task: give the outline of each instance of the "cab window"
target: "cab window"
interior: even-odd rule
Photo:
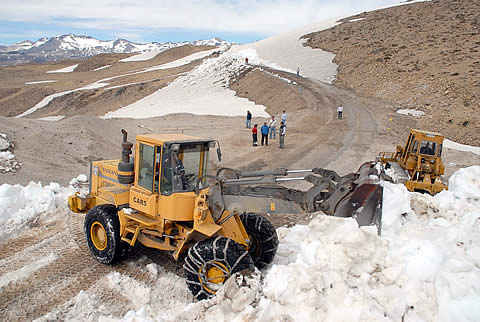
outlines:
[[[152,192],[153,191],[154,173],[155,150],[153,146],[146,145],[144,144],[140,144],[139,151],[139,164],[138,181],[138,185]]]
[[[164,151],[162,159],[162,175],[161,190],[162,194],[170,194],[173,192],[177,192],[194,191],[197,184],[198,179],[207,173],[208,153],[208,145],[204,143],[191,143],[187,144],[179,144],[175,149],[171,148],[164,148]],[[206,179],[203,177],[198,187],[201,189],[207,186]]]
[[[415,141],[413,145],[412,144],[412,148],[411,152],[413,153],[417,153],[418,147],[418,141]]]
[[[434,142],[428,141],[421,141],[420,148],[420,154],[426,155],[435,156],[436,152],[436,145],[438,145]]]
[[[438,157],[441,157],[442,149],[442,144],[439,145],[438,153]]]

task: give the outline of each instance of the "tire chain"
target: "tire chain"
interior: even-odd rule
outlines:
[[[52,225],[50,217],[48,224],[42,223],[35,227],[14,238],[0,242],[0,275],[16,271],[38,259],[54,254],[56,259],[35,271],[23,279],[13,280],[0,289],[0,320],[31,320],[40,318],[48,313],[56,310],[61,315],[67,302],[76,296],[81,290],[93,292],[99,300],[98,307],[103,305],[111,311],[101,313],[121,317],[131,308],[127,299],[110,288],[105,288],[100,281],[111,272],[119,272],[147,285],[155,281],[144,268],[147,263],[158,263],[167,270],[175,273],[175,267],[167,253],[139,246],[130,258],[112,266],[98,263],[90,254],[83,231],[83,216],[65,211],[61,211],[51,215],[59,218]],[[146,256],[141,265],[130,264]],[[62,320],[62,315],[56,317]]]

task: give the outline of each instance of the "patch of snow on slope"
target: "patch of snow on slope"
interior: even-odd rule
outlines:
[[[92,71],[97,71],[105,69],[110,67],[113,65],[104,65],[106,66],[102,66],[95,69]]]
[[[458,143],[455,142],[447,139],[445,139],[444,142],[444,147],[450,149],[466,152],[471,152],[475,154],[480,155],[480,147],[471,146]]]
[[[248,109],[255,117],[269,117],[263,105],[258,105],[243,98],[236,97],[234,91],[228,89],[229,78],[236,77],[241,71],[252,67],[245,64],[242,52],[231,53],[226,52],[217,57],[206,59],[192,71],[183,76],[178,78],[166,87],[134,103],[115,111],[107,113],[103,118],[146,118],[176,113],[189,113],[199,115],[221,115],[232,116],[245,115]]]
[[[73,72],[78,65],[79,64],[77,64],[63,68],[51,71],[47,71],[46,73],[66,73]]]
[[[26,82],[25,85],[35,84],[48,83],[57,82],[57,80],[46,80],[42,81],[38,81]]]
[[[399,114],[406,115],[410,115],[416,117],[423,116],[425,113],[422,111],[411,109],[400,109],[396,111]]]
[[[144,61],[152,59],[165,50],[153,50],[153,51],[142,53],[135,55],[119,60],[119,62],[131,62]]]
[[[63,119],[64,117],[65,119],[65,115],[56,115],[54,116],[50,116],[39,118],[37,118],[37,120],[52,121],[59,121]]]
[[[250,44],[235,46],[231,47],[232,52],[244,51],[246,49],[254,49],[257,53],[262,65],[269,66],[272,64],[278,69],[295,73],[298,67],[302,76],[330,83],[335,79],[337,71],[337,65],[333,62],[334,54],[318,49],[303,46],[304,40],[299,37],[309,33],[330,28],[336,25],[338,19],[333,19],[306,26],[293,31],[276,35]]]

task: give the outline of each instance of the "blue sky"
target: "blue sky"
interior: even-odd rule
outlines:
[[[36,40],[42,37],[50,37],[71,33],[79,35],[88,35],[103,40],[122,38],[139,42],[157,42],[198,40],[219,37],[226,40],[239,43],[246,43],[265,38],[273,34],[294,29],[301,26],[331,18],[345,16],[384,6],[400,3],[400,0],[265,0],[258,1],[246,0],[112,0],[30,0],[16,1],[0,0],[0,44],[10,44],[25,40]]]

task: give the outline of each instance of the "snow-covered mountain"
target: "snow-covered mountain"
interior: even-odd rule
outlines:
[[[204,45],[218,46],[225,45],[229,45],[230,43],[218,38],[214,38],[207,40],[203,40],[179,42],[169,42],[163,43],[153,42],[144,44],[132,42],[125,39],[120,39],[105,41],[96,39],[89,36],[79,36],[70,34],[48,38],[41,38],[34,42],[28,40],[18,43],[10,45],[0,45],[0,64],[5,65],[34,62],[39,63],[49,61],[77,58],[83,58],[104,53],[124,53],[156,51],[163,51],[175,47],[186,45],[193,45],[197,46]]]

